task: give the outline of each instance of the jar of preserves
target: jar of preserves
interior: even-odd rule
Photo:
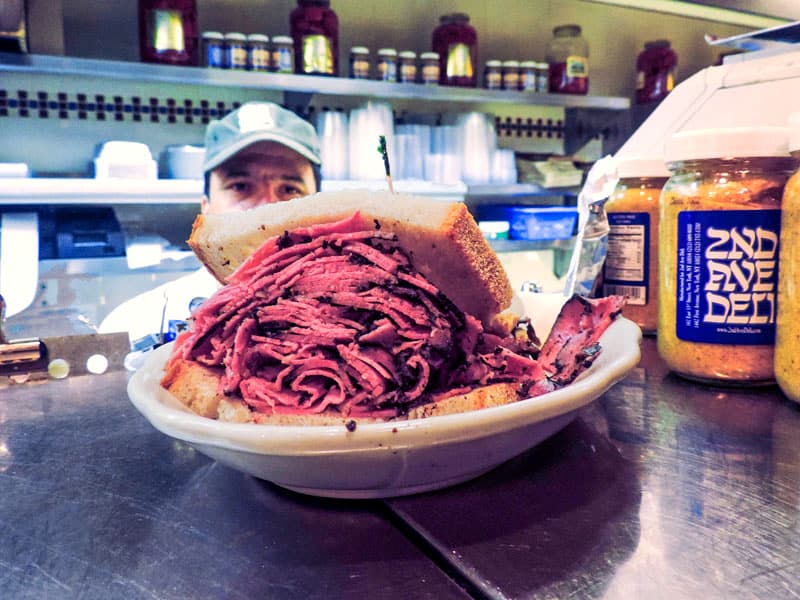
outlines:
[[[520,65],[518,61],[514,60],[507,60],[502,63],[502,89],[507,90],[519,90],[520,72]]]
[[[213,31],[206,31],[202,33],[203,47],[203,62],[204,66],[212,68],[223,68],[225,60],[224,53],[224,37],[221,32]]]
[[[781,206],[784,187],[797,162],[788,154],[788,136],[785,127],[740,127],[680,132],[669,139],[665,146],[665,158],[672,175],[664,186],[661,197],[659,247],[660,283],[657,349],[668,366],[677,373],[691,379],[728,384],[754,385],[774,382],[773,357],[777,308]]]
[[[553,37],[548,46],[546,56],[548,66],[549,92],[553,93],[576,94],[584,95],[588,93],[589,81],[589,50],[587,42],[582,36],[581,27],[573,24],[557,26],[553,31]]]
[[[225,47],[225,59],[224,68],[233,69],[247,69],[247,58],[246,37],[243,33],[235,32],[229,32],[224,35]]]
[[[476,68],[478,57],[478,39],[476,30],[469,24],[470,17],[464,13],[454,13],[440,17],[440,24],[434,31],[432,37],[432,49],[439,54],[440,66],[440,76],[439,83],[443,85],[466,87],[475,87],[477,83]]]
[[[432,85],[438,85],[440,77],[440,58],[438,53],[434,52],[425,52],[420,55],[421,63],[421,80],[423,84]]]
[[[537,91],[537,62],[533,61],[522,61],[520,64],[520,70],[519,89],[523,91]]]
[[[800,303],[797,295],[800,288],[800,169],[791,176],[785,187],[782,202],[781,233],[778,302],[774,363],[775,375],[778,385],[787,397],[796,402],[800,402]],[[800,127],[794,125],[790,134],[789,148],[793,157],[800,160]]]
[[[675,70],[677,65],[677,55],[672,49],[669,40],[656,40],[645,43],[645,49],[637,56],[637,70],[636,103],[643,103],[661,101],[674,87]]]
[[[297,6],[290,14],[291,37],[293,37],[295,57],[295,72],[302,74],[309,74],[338,76],[338,19],[336,14],[330,7],[330,0],[297,0]]]
[[[370,75],[370,53],[368,48],[364,46],[355,46],[350,49],[349,70],[350,78],[357,79],[369,79]]]
[[[502,62],[499,60],[490,60],[486,62],[484,70],[484,87],[487,89],[502,89],[503,81]]]
[[[417,79],[417,56],[415,52],[411,51],[401,51],[399,54],[399,66],[398,73],[400,82],[409,83],[415,83]]]
[[[658,256],[659,206],[660,192],[670,175],[662,159],[627,158],[618,163],[619,182],[605,205],[610,229],[603,277],[603,295],[619,295],[627,297],[627,301],[622,314],[638,325],[645,334],[656,334],[658,318],[658,285],[659,279]]]
[[[271,70],[278,73],[294,73],[294,51],[292,38],[288,36],[275,36],[272,41],[271,63]]]
[[[199,42],[196,0],[138,0],[138,20],[140,57],[143,62],[191,66],[196,66],[199,62]]]
[[[269,70],[270,63],[269,40],[268,36],[261,34],[249,34],[247,37],[247,69],[254,71],[265,71]]]
[[[377,55],[377,79],[389,82],[397,82],[397,53],[395,49],[389,48],[383,48],[378,50]]]

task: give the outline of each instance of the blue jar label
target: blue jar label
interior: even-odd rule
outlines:
[[[768,345],[774,343],[777,303],[778,259],[781,210],[743,211],[683,211],[678,214],[676,303],[676,334],[679,339],[696,342],[747,345]]]
[[[610,227],[606,260],[604,266],[604,295],[627,295],[629,305],[647,305],[650,289],[648,291],[650,250],[650,214],[644,213],[608,212],[608,219]]]
[[[224,53],[222,45],[216,45],[208,44],[207,49],[206,64],[208,67],[221,68],[224,66]]]

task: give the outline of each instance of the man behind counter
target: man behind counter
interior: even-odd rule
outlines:
[[[204,170],[205,186],[200,209],[204,215],[250,209],[261,204],[284,201],[318,192],[320,180],[320,150],[317,135],[309,123],[291,112],[271,103],[251,101],[219,120],[212,121],[206,129]],[[191,302],[201,300],[213,294],[220,284],[202,267],[195,272],[134,297],[115,308],[101,323],[98,332],[127,331],[132,341],[166,330],[170,320],[184,320],[189,316]]]

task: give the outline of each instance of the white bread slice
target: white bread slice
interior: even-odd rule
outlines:
[[[326,192],[285,202],[265,205],[243,212],[197,216],[188,243],[213,275],[222,282],[268,238],[301,227],[340,220],[360,211],[366,220],[380,222],[381,231],[396,234],[417,269],[435,285],[462,310],[479,318],[487,328],[495,329],[496,316],[511,305],[512,290],[504,269],[464,204],[438,201],[413,196],[363,190],[350,190],[338,192]]]
[[[268,424],[277,425],[347,425],[351,421],[357,423],[382,422],[386,419],[375,418],[350,417],[331,410],[316,414],[276,414],[270,415],[253,413],[241,399],[236,397],[227,397],[217,391],[221,372],[191,361],[179,360],[173,363],[162,381],[162,385],[194,412],[202,416],[227,422]],[[468,393],[456,395],[437,402],[416,406],[398,420],[413,419],[466,412],[505,404],[518,401],[519,384],[503,383],[477,388]]]

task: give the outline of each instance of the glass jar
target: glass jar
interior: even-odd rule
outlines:
[[[349,77],[355,79],[369,79],[370,75],[370,53],[368,48],[363,46],[355,46],[350,49],[349,70]]]
[[[665,147],[665,156],[671,175],[661,194],[659,247],[660,283],[657,351],[674,372],[689,378],[709,382],[750,385],[774,382],[773,360],[778,283],[778,253],[783,189],[797,162],[789,155],[786,129],[778,127],[740,127],[680,132],[669,139]]]
[[[518,61],[512,60],[502,62],[502,89],[507,90],[519,90],[520,72],[520,66]]]
[[[603,294],[627,296],[627,301],[622,314],[638,325],[645,334],[655,334],[658,320],[658,284],[659,278],[658,257],[659,205],[661,191],[670,175],[663,160],[630,158],[620,161],[618,165],[619,183],[605,204],[609,225],[607,253],[604,265]]]
[[[674,87],[675,70],[677,65],[677,54],[671,49],[669,40],[658,40],[645,43],[645,48],[637,57],[637,70],[636,103],[643,103],[661,101]]]
[[[272,42],[272,48],[270,65],[272,71],[285,74],[294,73],[294,48],[293,39],[288,36],[274,36]]]
[[[224,55],[224,37],[221,32],[213,31],[206,31],[202,34],[203,46],[203,65],[210,68],[223,68],[225,60]]]
[[[534,61],[522,61],[520,64],[520,70],[519,89],[523,91],[537,91],[537,63]]]
[[[589,79],[589,49],[586,40],[581,36],[581,26],[569,24],[556,27],[553,31],[553,37],[547,48],[546,59],[549,65],[549,83],[548,88],[550,93],[579,94],[584,95],[588,93]]]
[[[421,80],[423,84],[432,85],[438,85],[440,77],[440,58],[438,53],[434,52],[425,52],[420,55],[421,63]]]
[[[502,62],[499,60],[490,60],[486,62],[484,70],[484,87],[487,89],[502,89],[503,78],[502,67]]]
[[[800,337],[800,302],[797,297],[800,286],[800,169],[791,176],[785,187],[782,202],[781,235],[777,318],[774,363],[776,381],[786,396],[796,402],[800,402],[800,356],[798,345]],[[790,135],[789,147],[794,158],[800,162],[800,129],[793,128]]]
[[[297,0],[297,7],[290,13],[290,22],[291,34],[294,43],[295,61],[295,72],[302,74],[309,74],[338,76],[338,19],[336,14],[330,7],[330,0]]]
[[[199,64],[198,24],[196,0],[138,0],[138,20],[140,57],[143,62],[195,66]]]
[[[261,34],[249,34],[247,37],[247,66],[248,70],[257,71],[265,71],[269,70],[270,63],[269,40],[268,36]]]
[[[243,33],[235,32],[229,32],[224,35],[225,45],[225,61],[224,68],[231,69],[247,69],[247,58],[246,37]]]
[[[476,71],[478,44],[477,32],[469,23],[469,15],[462,13],[454,13],[440,17],[440,25],[433,31],[432,40],[432,49],[440,55],[440,76],[439,83],[443,85],[466,87],[475,87],[477,83]]]
[[[403,51],[399,53],[399,81],[405,83],[415,83],[417,79],[417,56],[415,52],[411,51]]]
[[[377,56],[377,79],[382,81],[393,82],[397,82],[397,53],[395,49],[387,48],[378,49]]]
[[[538,62],[536,67],[537,77],[537,82],[536,91],[540,93],[547,93],[549,84],[549,65],[545,62]]]

